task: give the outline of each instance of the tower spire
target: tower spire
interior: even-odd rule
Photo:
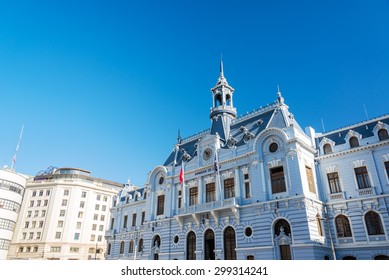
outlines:
[[[224,74],[223,63],[222,55],[221,53],[220,64],[220,73],[219,77],[222,78],[224,78]]]

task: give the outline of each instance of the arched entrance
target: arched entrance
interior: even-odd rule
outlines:
[[[284,260],[291,260],[292,258],[290,246],[291,242],[291,232],[289,223],[284,219],[281,219],[275,223],[274,227],[275,237],[275,243],[277,248],[278,246],[278,253],[279,259]]]
[[[196,253],[195,255],[196,247],[196,236],[194,232],[192,231],[190,231],[187,236],[187,244],[186,249],[187,254],[186,259],[189,260],[196,260]]]
[[[235,248],[236,250],[236,245],[235,230],[231,227],[230,226],[226,228],[224,232],[224,259],[227,260],[236,260],[236,253]]]
[[[214,231],[211,229],[209,229],[205,232],[204,237],[204,259],[207,260],[215,260],[215,251],[214,253],[215,248],[215,244]]]

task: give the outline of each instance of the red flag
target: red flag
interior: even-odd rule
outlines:
[[[182,161],[181,168],[179,178],[181,185],[184,181],[184,168],[183,163]]]

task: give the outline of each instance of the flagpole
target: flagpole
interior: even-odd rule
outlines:
[[[20,143],[22,138],[24,127],[24,126],[23,124],[21,130],[17,145],[15,151],[11,164],[11,170],[15,169],[14,168],[14,164],[16,163],[16,159],[17,153],[18,152]]]

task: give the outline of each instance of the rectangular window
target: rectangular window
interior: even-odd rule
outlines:
[[[182,192],[180,189],[178,192],[178,208],[181,208],[182,206]]]
[[[83,218],[83,212],[78,212],[78,218]]]
[[[61,247],[51,247],[50,250],[50,252],[60,252],[61,251]]]
[[[104,225],[99,225],[99,231],[104,231]]]
[[[100,201],[101,199],[101,195],[99,193],[96,198],[96,200]]]
[[[95,231],[96,231],[97,227],[97,224],[92,224],[92,230]]]
[[[60,239],[61,237],[61,232],[56,232],[55,237],[55,239]]]
[[[41,200],[38,200],[37,202],[37,206],[41,206]]]
[[[76,227],[76,229],[81,229],[82,223],[81,222],[77,222]]]
[[[43,221],[39,221],[39,228],[43,228],[44,221],[43,223]]]
[[[230,198],[235,197],[235,191],[234,182],[234,178],[230,178],[225,180],[224,181],[224,199],[226,199]]]
[[[67,189],[65,190],[64,191],[64,196],[69,196],[69,190]]]
[[[36,239],[40,239],[41,237],[41,232],[37,232],[36,237]]]
[[[145,211],[142,211],[141,224],[142,226],[144,224],[145,220]]]
[[[384,163],[386,172],[388,179],[389,177],[389,161],[385,162]]]
[[[41,217],[45,217],[46,213],[46,210],[42,210],[41,215]]]
[[[82,198],[85,198],[87,193],[84,191],[83,191],[81,195]]]
[[[58,221],[57,227],[59,228],[63,228],[64,222],[65,221]]]
[[[341,191],[340,182],[338,172],[332,172],[334,173],[329,173],[327,174],[328,182],[330,189],[331,194],[336,193],[340,193]]]
[[[369,188],[371,187],[367,170],[366,166],[362,166],[364,167],[359,167],[354,169],[358,186],[359,189]]]
[[[101,215],[100,217],[100,221],[105,221],[105,215]]]
[[[40,190],[39,192],[39,196],[43,196],[43,190]]]
[[[48,200],[46,198],[44,201],[44,206],[47,206],[48,204]]]
[[[206,203],[211,202],[216,200],[215,183],[210,183],[206,184]]]
[[[310,192],[315,193],[316,193],[316,191],[314,181],[312,169],[310,167],[306,166],[306,173],[309,189]]]
[[[136,226],[137,214],[138,213],[133,213],[132,221],[132,225],[133,227]]]
[[[65,210],[60,210],[60,215],[61,217],[65,216]]]
[[[62,206],[67,206],[67,201],[68,200],[64,199],[62,201]]]
[[[249,174],[245,173],[247,174],[244,174],[244,180],[245,194],[245,198],[251,198],[251,191],[249,178]]]
[[[39,210],[35,210],[37,211],[34,211],[34,217],[38,217],[39,213]]]
[[[124,217],[123,224],[123,228],[127,228],[128,216],[129,215],[125,215]]]
[[[81,233],[75,233],[74,236],[74,240],[79,240],[80,234]]]
[[[110,230],[113,230],[114,224],[114,218],[111,218]]]
[[[287,191],[286,190],[285,179],[284,175],[284,171],[283,166],[279,166],[281,167],[277,167],[270,169],[270,175],[272,191],[273,194],[283,192]]]
[[[30,207],[33,207],[34,205],[34,201],[30,201]]]
[[[102,205],[102,209],[100,210],[105,211],[106,211],[106,205]]]
[[[164,214],[164,210],[165,196],[163,195],[159,195],[157,199],[157,215],[162,215]]]
[[[50,190],[46,190],[46,196],[49,196],[50,194]]]
[[[80,208],[84,208],[85,206],[85,201],[80,201]]]
[[[189,193],[190,191],[189,206],[190,206],[199,204],[198,203],[198,188],[196,187],[192,187],[191,189],[190,187]]]
[[[32,213],[32,211],[28,211],[27,217],[30,218]]]

